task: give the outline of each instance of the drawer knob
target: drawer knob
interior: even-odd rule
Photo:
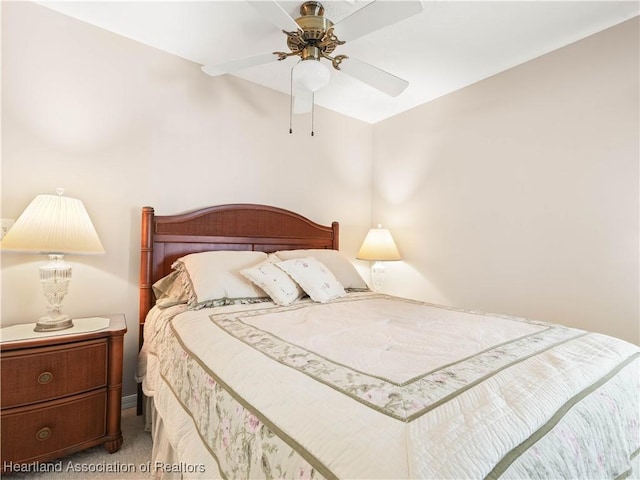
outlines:
[[[50,372],[44,372],[39,375],[37,380],[39,384],[45,385],[46,384],[50,383],[53,379],[53,374]]]
[[[36,438],[38,441],[42,441],[46,440],[50,438],[52,432],[51,428],[47,427],[42,427],[36,434]]]

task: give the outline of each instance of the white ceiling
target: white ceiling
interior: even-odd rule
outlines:
[[[361,37],[337,48],[334,54],[345,54],[367,62],[409,81],[410,85],[400,96],[392,98],[340,72],[332,71],[331,84],[316,94],[316,104],[370,123],[374,123],[493,75],[629,19],[640,14],[640,1],[442,1],[423,1],[424,10],[419,14]],[[215,64],[234,59],[279,50],[287,51],[285,36],[274,25],[267,21],[248,3],[242,0],[228,1],[211,0],[207,1],[128,1],[38,2],[43,5],[76,18],[200,64]],[[275,62],[236,72],[237,76],[285,93],[290,92],[290,69],[297,60],[290,58],[282,62]],[[335,23],[367,4],[370,0],[324,0],[325,16]],[[279,2],[293,18],[297,18],[300,2]],[[340,36],[338,24],[335,33]]]

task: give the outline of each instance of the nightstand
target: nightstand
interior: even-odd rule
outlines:
[[[0,405],[1,441],[0,470],[11,469],[10,465],[46,461],[101,444],[112,454],[122,446],[121,417],[123,338],[127,329],[124,315],[119,314],[75,320],[73,329],[47,333],[41,336],[31,333],[30,338],[16,339],[15,327],[4,327],[0,345],[1,397]]]

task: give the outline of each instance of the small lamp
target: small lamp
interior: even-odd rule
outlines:
[[[368,260],[374,262],[371,268],[371,273],[373,288],[374,291],[378,291],[383,287],[385,268],[383,262],[401,260],[400,255],[390,232],[386,229],[382,228],[382,225],[378,224],[377,228],[370,229],[358,253],[357,258],[363,260]]]
[[[69,315],[61,313],[62,301],[67,292],[71,276],[71,266],[64,261],[64,254],[104,254],[105,252],[84,205],[80,200],[63,196],[64,190],[59,187],[56,191],[58,195],[38,195],[28,206],[0,242],[2,250],[7,251],[44,253],[49,255],[49,263],[40,268],[40,280],[48,303],[47,314],[39,319],[35,327],[35,331],[50,331],[61,330],[72,327],[73,323]]]

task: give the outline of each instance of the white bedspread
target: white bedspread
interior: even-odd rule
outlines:
[[[269,303],[190,311],[182,307],[154,311],[147,319],[140,375],[145,393],[152,397],[182,463],[203,467],[184,476],[207,478],[480,478],[623,478],[630,474],[631,460],[640,452],[638,347],[611,337],[539,322],[451,309],[370,293],[358,293],[324,305],[305,301],[283,308]]]

